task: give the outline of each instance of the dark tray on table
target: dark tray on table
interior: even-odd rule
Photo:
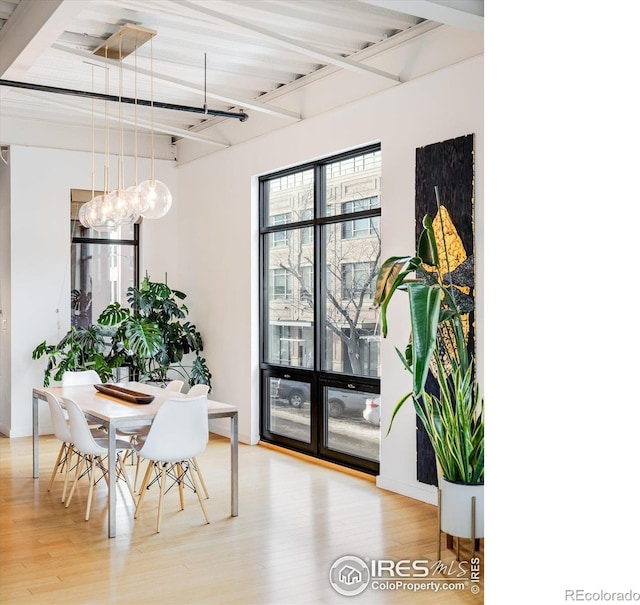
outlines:
[[[154,400],[154,396],[132,390],[113,384],[94,384],[94,387],[100,392],[106,395],[109,395],[136,404],[149,404]]]

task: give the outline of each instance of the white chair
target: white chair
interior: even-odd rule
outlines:
[[[61,502],[65,502],[69,473],[71,467],[73,455],[73,446],[71,433],[64,410],[55,396],[49,392],[45,391],[55,436],[62,442],[51,476],[47,490],[50,491],[55,477],[59,470],[65,474],[63,491],[62,495]]]
[[[180,510],[184,509],[184,489],[185,481],[196,494],[207,524],[209,521],[199,487],[193,473],[191,459],[205,451],[209,439],[207,405],[206,397],[200,396],[192,398],[168,399],[160,405],[148,435],[142,444],[134,446],[140,456],[149,461],[145,473],[134,517],[137,518],[142,506],[145,495],[151,485],[157,481],[160,485],[156,531],[160,532],[165,491],[177,484],[180,496]],[[172,482],[168,489],[166,485],[167,474]],[[155,476],[151,481],[151,473],[155,470]]]
[[[147,424],[145,424],[119,429],[116,432],[117,436],[128,437],[132,444],[138,443],[144,440],[145,436],[149,433],[150,425]],[[166,384],[165,389],[170,392],[180,392],[185,382],[181,380],[172,380]],[[135,491],[136,489],[140,462],[140,457],[136,455],[136,468],[133,486]],[[130,452],[126,452],[122,462],[125,462]],[[133,461],[134,450],[131,451]]]
[[[94,370],[85,370],[83,371],[65,371],[62,376],[62,386],[77,386],[98,384],[102,383],[99,374]]]
[[[197,384],[192,386],[189,390],[187,394],[188,397],[207,396],[210,389],[209,385],[203,384]],[[192,458],[194,470],[195,470],[200,481],[203,489],[204,494],[206,499],[209,499],[209,494],[201,472],[199,466],[195,457]]]
[[[165,386],[165,390],[172,392],[181,392],[182,388],[184,384],[184,381],[178,380],[172,380]]]
[[[80,458],[86,460],[89,470],[89,491],[85,516],[85,522],[89,519],[94,486],[97,481],[95,477],[96,463],[101,473],[101,478],[107,475],[107,470],[104,465],[104,459],[108,454],[108,438],[102,438],[96,439],[92,434],[83,412],[76,402],[69,398],[62,397],[63,401],[69,415],[70,429],[74,448]],[[131,449],[133,445],[127,441],[116,439],[116,482],[121,476],[125,481],[131,495],[135,502],[133,491],[120,456],[120,451]],[[81,477],[82,464],[80,459],[77,465],[73,484],[67,500],[64,507],[68,507]],[[107,480],[111,481],[113,479],[107,476]],[[115,489],[115,482],[111,485]]]
[[[64,371],[61,380],[62,386],[83,386],[103,383],[98,373],[94,370],[84,370],[80,371]],[[93,423],[89,425],[92,430],[100,429],[98,430],[105,430],[99,424]],[[65,411],[65,417],[66,415],[66,409]]]
[[[198,384],[191,386],[187,393],[187,397],[197,397],[202,395],[207,396],[209,392],[210,388],[207,384]]]

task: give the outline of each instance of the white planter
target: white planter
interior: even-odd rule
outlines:
[[[440,530],[452,536],[464,538],[484,538],[484,485],[473,485],[454,483],[440,478]],[[472,515],[473,505],[472,497],[475,497],[475,527],[473,527]]]

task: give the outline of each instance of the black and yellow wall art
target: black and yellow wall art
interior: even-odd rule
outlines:
[[[474,134],[469,134],[416,149],[416,196],[415,200],[416,242],[422,230],[422,219],[426,213],[432,218],[439,251],[441,273],[445,274],[450,270],[454,285],[469,299],[468,307],[473,308],[473,299],[475,291],[474,250]],[[417,480],[423,483],[438,485],[435,454],[421,422],[417,419]],[[473,353],[475,348],[474,311],[472,310],[464,319],[468,346]],[[432,374],[427,381],[427,391],[435,392],[439,387]],[[440,207],[437,202],[435,191],[436,186],[439,194]],[[444,252],[445,243],[447,251],[446,258]]]

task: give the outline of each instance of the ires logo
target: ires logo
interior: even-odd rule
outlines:
[[[395,561],[383,559],[371,559],[370,564],[371,576],[376,578],[395,577],[423,577],[428,577],[429,571],[428,560],[405,560]]]

